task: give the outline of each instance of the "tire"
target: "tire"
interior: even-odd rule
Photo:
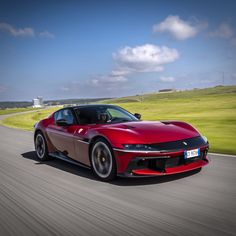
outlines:
[[[94,175],[99,179],[106,182],[111,181],[115,179],[117,175],[117,167],[113,152],[111,146],[105,139],[101,138],[100,138],[96,140],[91,149],[90,156],[91,165]]]
[[[42,131],[41,133],[40,131],[36,133],[34,142],[35,144],[35,148],[36,154],[39,160],[41,161],[45,161],[49,159],[47,144],[45,139],[42,133]]]

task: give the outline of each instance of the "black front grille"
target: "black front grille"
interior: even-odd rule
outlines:
[[[128,167],[126,171],[127,173],[131,173],[133,169],[134,170],[141,169],[146,169],[146,168],[161,172],[166,172],[164,171],[168,168],[171,168],[187,164],[200,160],[206,160],[207,153],[208,149],[204,149],[206,150],[202,150],[200,156],[187,159],[185,159],[184,154],[175,157],[165,158],[157,157],[159,158],[151,158],[139,157],[135,158],[130,162]]]
[[[199,160],[203,160],[206,158],[207,152],[208,151],[201,151],[201,152],[200,156],[195,157],[187,159],[184,158],[184,155],[179,156],[175,157],[165,158],[159,158],[151,160],[149,160],[149,165],[147,166],[151,169],[159,171],[164,172],[166,168],[170,168],[180,166],[185,164],[189,164]]]
[[[182,157],[175,157],[167,159],[166,158],[165,164],[165,168],[175,167],[179,165],[180,163],[180,159],[181,161]]]
[[[168,142],[152,144],[149,144],[150,147],[152,147],[152,149],[163,151],[170,151],[184,149],[192,149],[196,147],[200,147],[201,146],[209,144],[200,136],[196,137],[182,140]]]
[[[148,168],[162,172],[165,172],[165,169],[168,168],[176,167],[182,164],[184,164],[184,156],[180,156],[176,157],[172,157],[167,159],[165,158],[161,159],[163,158],[154,159],[149,161],[149,165]]]

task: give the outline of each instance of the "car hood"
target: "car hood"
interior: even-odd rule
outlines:
[[[174,121],[161,121],[157,122],[157,121],[153,122],[149,121],[139,121],[137,122],[130,122],[115,124],[111,124],[108,126],[104,126],[105,130],[106,136],[110,136],[110,140],[115,138],[119,143],[128,143],[126,144],[133,143],[154,143],[167,142],[186,139],[195,137],[200,135],[198,131],[190,125],[184,122]]]

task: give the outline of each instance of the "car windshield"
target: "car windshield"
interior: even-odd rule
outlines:
[[[127,111],[119,107],[115,106],[104,106],[100,105],[102,106],[97,106],[79,107],[75,109],[75,112],[77,117],[80,124],[89,124],[108,123],[106,124],[113,123],[117,123],[133,121],[139,121],[136,117]]]

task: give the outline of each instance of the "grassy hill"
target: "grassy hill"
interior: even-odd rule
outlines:
[[[211,151],[225,153],[236,154],[236,86],[225,86],[223,87],[219,87],[186,91],[167,93],[161,93],[147,94],[140,96],[133,96],[108,100],[102,102],[109,104],[116,104],[134,113],[137,112],[142,114],[142,120],[181,120],[192,123],[200,132],[208,137],[211,145]]]
[[[102,103],[118,105],[134,113],[137,112],[142,114],[142,120],[183,120],[192,124],[203,134],[208,137],[211,145],[211,151],[216,152],[232,154],[236,154],[236,86],[224,86],[212,88],[202,89],[169,93],[159,93],[147,94],[140,96],[133,96],[115,99],[104,100]],[[35,122],[46,116],[52,111],[41,111],[27,114],[10,117],[2,121],[6,125],[31,130]]]

